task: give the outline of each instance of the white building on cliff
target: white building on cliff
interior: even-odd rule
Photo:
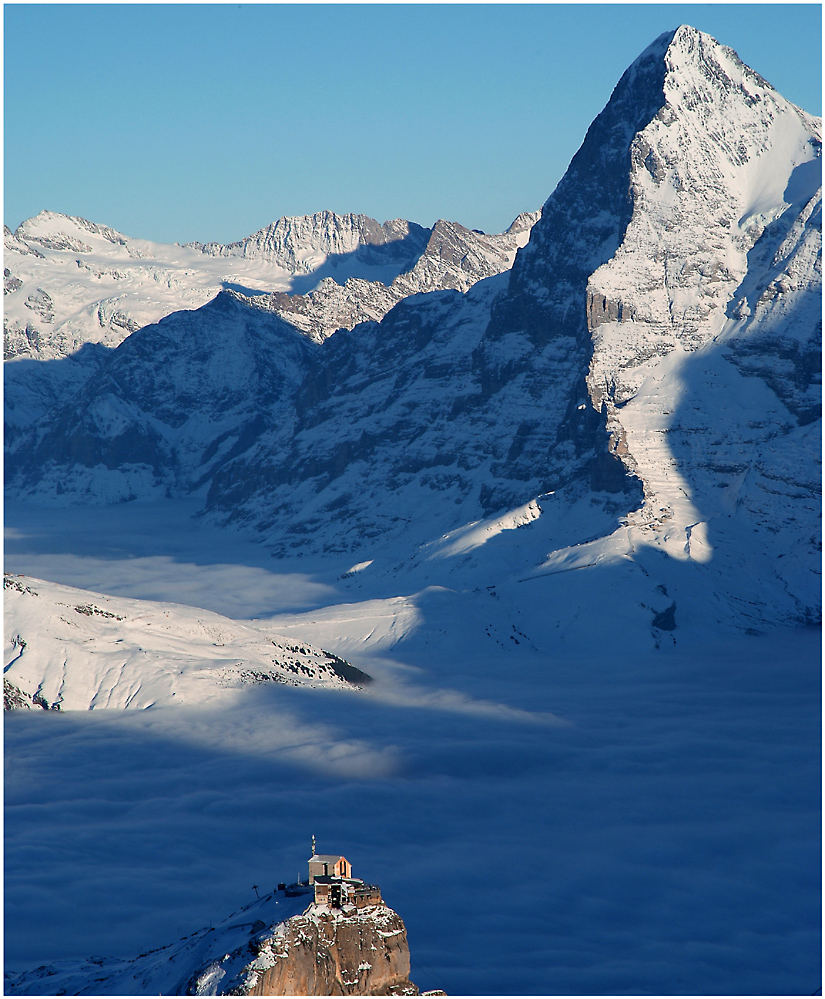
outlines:
[[[352,868],[348,860],[341,855],[319,854],[315,851],[315,836],[312,837],[312,855],[308,862],[309,875],[308,882],[314,889],[314,900],[316,904],[324,904],[340,907],[352,905],[359,909],[372,905],[380,905],[383,901],[379,887],[365,883],[362,879],[352,877]]]

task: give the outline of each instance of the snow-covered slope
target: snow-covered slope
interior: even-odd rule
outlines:
[[[225,994],[220,985],[232,981],[251,960],[250,943],[271,935],[277,925],[301,913],[307,906],[307,895],[288,897],[283,892],[267,891],[262,897],[212,925],[187,934],[179,941],[155,947],[139,955],[120,958],[93,956],[83,960],[44,965],[30,971],[7,975],[5,984],[10,994],[23,995],[61,994],[132,995],[208,995]]]
[[[66,710],[145,708],[157,705],[205,703],[247,684],[272,682],[349,690],[369,682],[369,676],[336,656],[299,641],[281,638],[253,625],[236,622],[214,613],[180,605],[111,597],[24,576],[7,574],[4,580],[4,699],[6,708],[36,708]]]

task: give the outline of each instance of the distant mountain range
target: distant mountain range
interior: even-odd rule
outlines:
[[[402,219],[381,223],[362,215],[340,215],[327,211],[296,218],[282,218],[247,238],[231,244],[197,243],[167,245],[127,237],[107,226],[45,210],[13,231],[5,227],[5,358],[50,359],[69,355],[88,342],[115,347],[129,334],[179,309],[200,307],[222,290],[231,290],[263,308],[281,314],[317,341],[367,319],[379,319],[401,298],[420,292],[449,288],[465,291],[479,279],[508,270],[519,247],[525,244],[539,212],[521,214],[504,234],[488,235],[442,219],[429,229]]]
[[[104,357],[96,347],[116,347],[129,335],[179,309],[199,309],[224,290],[270,314],[279,316],[318,343],[339,329],[350,329],[365,320],[379,320],[401,299],[415,293],[447,288],[464,291],[478,280],[510,268],[517,249],[525,243],[539,212],[521,214],[504,234],[488,235],[442,220],[429,229],[400,219],[381,224],[365,216],[320,212],[310,216],[281,219],[250,237],[232,244],[163,245],[125,236],[109,227],[80,218],[45,211],[21,224],[14,233],[5,228],[4,320],[6,361],[72,359],[66,366],[11,366],[6,373],[6,441],[79,390]]]
[[[752,628],[771,621],[811,621],[819,614],[821,207],[821,126],[710,37],[685,25],[657,39],[626,71],[540,215],[522,215],[504,235],[488,236],[442,221],[431,228],[328,213],[280,221],[239,243],[161,247],[76,218],[43,213],[7,235],[7,473],[9,494],[58,505],[197,495],[208,516],[255,531],[274,551],[342,552],[356,561],[380,548],[394,566],[465,525],[531,508],[547,527],[525,570],[567,561],[632,560],[645,548],[705,572],[718,616]],[[584,501],[593,511],[583,522],[569,516]]]

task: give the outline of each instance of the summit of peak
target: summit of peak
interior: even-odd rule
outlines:
[[[683,23],[677,27],[661,34],[654,39],[640,55],[636,61],[651,56],[659,55],[663,56],[672,49],[680,49],[684,51],[693,52],[700,46],[710,46],[733,51],[719,42],[712,36],[689,24]]]
[[[687,53],[695,53],[701,56],[709,51],[718,50],[734,57],[738,62],[743,62],[735,50],[719,41],[713,36],[689,24],[682,24],[670,33],[670,41],[667,49],[677,49]]]
[[[24,220],[17,228],[17,233],[25,233],[35,231],[40,231],[47,227],[51,228],[56,224],[64,225],[68,223],[76,222],[76,218],[67,214],[44,209],[34,215]]]
[[[376,219],[361,213],[340,213],[326,208],[318,211],[301,215],[290,215],[282,216],[271,222],[260,231],[265,231],[277,228],[291,228],[295,227],[308,228],[322,228],[345,225],[352,226],[362,226],[366,224],[379,225]]]
[[[732,65],[745,72],[750,76],[768,86],[764,80],[744,63],[735,50],[720,42],[713,36],[689,24],[681,24],[675,29],[662,33],[648,45],[631,65],[627,72],[632,74],[638,66],[653,61],[664,60],[667,72],[680,72],[694,66],[711,63]]]
[[[668,61],[674,64],[685,65],[676,61],[678,56],[688,57],[688,62],[705,62],[711,59],[717,61],[721,59],[731,61],[740,66],[746,66],[733,48],[723,44],[709,34],[687,24],[682,24],[673,33],[667,48]]]
[[[689,24],[683,23],[676,28],[672,33],[671,44],[690,44],[699,39],[709,40],[715,44],[720,44],[713,37]]]
[[[15,232],[15,237],[39,243],[49,248],[83,252],[92,249],[86,245],[89,237],[101,237],[108,242],[123,245],[127,238],[119,232],[104,224],[98,223],[82,217],[45,209],[20,224]]]
[[[711,35],[687,24],[682,24],[672,34],[664,55],[667,77],[674,79],[702,79],[702,87],[710,85],[718,90],[733,91],[738,90],[745,94],[745,99],[750,103],[754,93],[770,94],[772,100],[788,108],[797,107],[778,92],[774,86],[745,62],[733,48],[720,42]],[[817,121],[814,117],[805,113],[810,123]]]
[[[632,78],[641,70],[656,64],[664,64],[666,73],[689,71],[690,67],[696,67],[707,63],[728,64],[743,68],[757,79],[762,79],[746,66],[736,52],[710,35],[688,24],[681,24],[676,28],[659,35],[643,50],[627,69],[625,76]]]

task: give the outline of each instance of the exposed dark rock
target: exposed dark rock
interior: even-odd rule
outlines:
[[[653,621],[653,627],[657,628],[664,631],[673,631],[676,627],[675,615],[676,607],[675,600],[669,607],[662,611],[654,614]]]

